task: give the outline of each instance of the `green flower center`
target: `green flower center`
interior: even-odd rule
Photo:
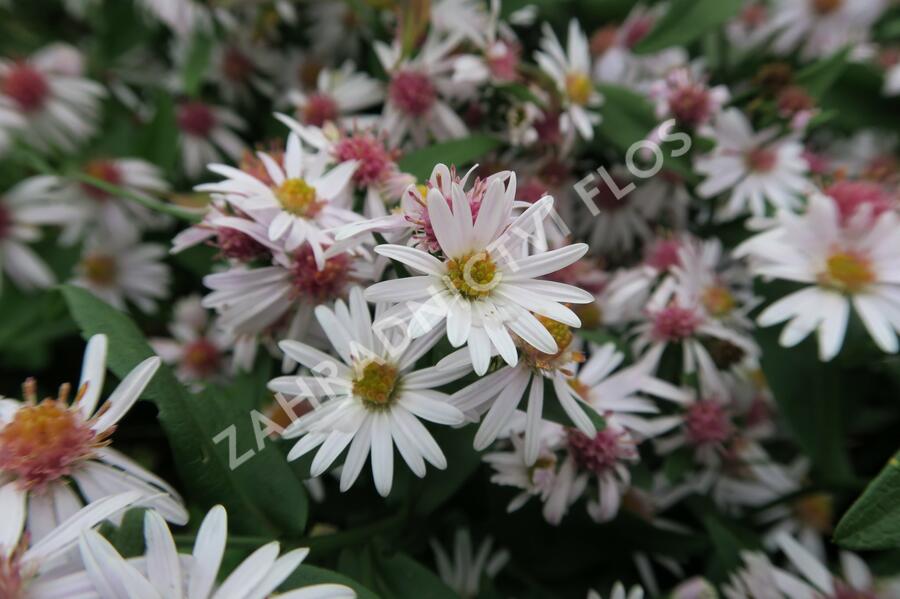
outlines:
[[[382,408],[388,406],[393,399],[397,388],[398,374],[398,369],[390,364],[373,360],[365,364],[358,372],[358,376],[354,379],[352,389],[354,394],[365,402],[366,406],[372,408]]]
[[[490,256],[486,251],[467,254],[460,258],[450,260],[447,264],[447,276],[451,285],[464,297],[470,300],[488,296],[500,281],[502,277]]]

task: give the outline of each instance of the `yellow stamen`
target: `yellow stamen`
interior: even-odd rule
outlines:
[[[354,379],[352,389],[354,394],[362,399],[368,407],[379,408],[385,407],[394,399],[398,377],[398,372],[397,368],[387,363],[373,360],[363,366],[358,376]]]
[[[304,179],[298,178],[292,178],[284,181],[275,191],[275,195],[284,209],[286,211],[297,216],[311,216],[318,209],[319,205],[315,188],[309,185]]]
[[[589,77],[582,73],[575,72],[567,74],[565,82],[566,92],[569,100],[574,104],[581,105],[586,105],[590,99],[593,89],[591,81]]]
[[[475,299],[488,296],[502,278],[501,273],[497,272],[497,267],[487,252],[481,252],[468,254],[460,258],[450,260],[447,264],[448,271],[447,276],[451,285],[466,299]]]

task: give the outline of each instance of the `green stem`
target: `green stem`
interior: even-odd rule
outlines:
[[[346,531],[329,534],[303,537],[292,539],[281,539],[283,548],[287,549],[303,547],[308,547],[318,556],[334,552],[349,546],[361,545],[377,535],[399,527],[407,520],[408,514],[404,511],[400,511],[392,515],[362,527]],[[227,543],[228,547],[253,550],[273,540],[271,537],[254,536],[229,535]],[[197,538],[192,535],[174,535],[176,546],[191,547]]]
[[[76,172],[69,176],[74,179],[102,190],[112,195],[119,196],[144,206],[152,210],[170,215],[181,220],[192,223],[197,223],[203,218],[200,214],[166,203],[154,198],[135,193],[129,190],[101,179],[91,176],[85,173]]]

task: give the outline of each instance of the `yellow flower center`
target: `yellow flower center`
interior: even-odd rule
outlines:
[[[840,291],[853,294],[860,292],[875,281],[875,275],[868,260],[864,257],[852,252],[838,252],[831,255],[826,262],[826,270],[820,277],[822,284]]]
[[[587,104],[591,96],[593,88],[590,78],[582,73],[574,72],[567,74],[565,82],[566,92],[569,99],[573,104],[582,105]]]
[[[464,297],[470,300],[488,296],[491,292],[502,279],[502,274],[498,272],[495,264],[487,252],[484,251],[468,254],[460,258],[450,260],[447,264],[447,276],[451,285]]]
[[[118,269],[116,261],[112,256],[101,254],[90,254],[82,259],[81,266],[85,277],[91,282],[102,287],[107,287],[113,285],[117,279]]]
[[[352,387],[353,393],[364,401],[368,408],[383,408],[390,404],[395,394],[398,377],[398,369],[390,364],[373,360],[365,364],[359,371],[358,376],[354,379]]]
[[[284,210],[297,216],[306,217],[314,215],[320,205],[317,201],[317,194],[315,188],[310,185],[302,178],[291,178],[285,180],[275,191],[275,195],[281,204]]]
[[[726,287],[720,286],[713,286],[706,289],[703,293],[702,299],[704,306],[709,313],[716,317],[724,316],[730,313],[734,308],[736,303],[734,297]]]
[[[793,502],[793,510],[797,518],[806,525],[819,532],[825,534],[830,533],[832,529],[833,513],[833,500],[830,495],[823,493],[815,493],[800,497]]]
[[[590,387],[577,378],[571,378],[567,381],[569,385],[582,400],[588,401],[589,397]]]
[[[0,432],[0,470],[14,475],[24,488],[40,490],[47,484],[69,474],[74,465],[90,456],[95,445],[102,440],[90,427],[77,410],[70,408],[63,400],[47,398],[39,403],[27,403],[16,412],[12,420]],[[60,396],[68,393],[66,385]]]
[[[567,350],[572,342],[574,336],[569,326],[541,315],[534,315],[537,319],[550,333],[557,345],[558,351],[553,354],[543,353],[527,343],[520,344],[523,354],[523,359],[533,368],[545,371],[551,371],[559,368],[573,361],[579,362],[583,360],[581,352],[571,352]],[[573,388],[577,388],[573,383]]]

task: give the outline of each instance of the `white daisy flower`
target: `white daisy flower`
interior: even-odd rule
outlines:
[[[616,582],[610,592],[608,599],[644,599],[644,591],[640,586],[636,585],[627,590],[621,582]],[[587,599],[603,599],[603,597],[596,591],[592,589],[588,591]]]
[[[645,94],[650,86],[673,69],[685,66],[689,60],[688,52],[682,47],[674,47],[648,54],[636,54],[633,49],[655,26],[665,10],[665,5],[646,6],[642,3],[637,3],[619,26],[609,25],[592,34],[589,47],[597,57],[594,62],[593,76],[596,81],[610,83],[630,88]]]
[[[871,27],[888,6],[886,0],[776,0],[771,8],[772,13],[766,28],[768,35],[774,33],[773,48],[778,54],[789,54],[799,49],[801,58],[808,60],[828,56],[847,45],[865,43],[869,38]]]
[[[172,487],[108,445],[118,423],[139,398],[161,363],[158,357],[149,357],[128,374],[98,410],[98,406],[105,376],[107,340],[103,334],[90,338],[85,354],[80,383],[73,404],[68,403],[70,388],[68,384],[61,385],[58,397],[38,401],[35,381],[31,378],[23,385],[24,401],[0,398],[0,483],[13,482],[27,497],[28,529],[33,538],[40,539],[83,505],[82,498],[91,501],[126,491],[140,491],[143,505],[158,509],[169,520],[178,524],[187,523],[188,515],[178,494]]]
[[[490,13],[482,18],[484,22],[477,27],[471,25],[478,22],[464,10],[458,12],[456,4],[469,4],[469,0],[444,0],[432,10],[432,19],[436,22],[442,20],[441,12],[453,13],[448,20],[463,18],[464,24],[457,28],[460,34],[469,38],[476,48],[478,53],[457,55],[454,64],[454,80],[464,83],[480,85],[489,82],[500,84],[515,81],[519,76],[518,70],[521,59],[521,45],[512,30],[507,24],[500,21],[501,0],[492,0],[490,4]],[[475,10],[484,15],[484,6],[480,6]],[[529,109],[538,110],[535,106],[528,102]]]
[[[243,32],[214,45],[210,54],[210,67],[206,72],[206,80],[217,87],[222,98],[227,105],[241,104],[246,105],[252,102],[254,91],[267,98],[276,96],[277,89],[273,81],[276,75],[274,71],[278,68],[278,55],[255,40],[250,40]],[[190,40],[185,38],[177,49],[181,55],[176,62],[182,63],[189,58]]]
[[[17,136],[27,143],[43,150],[56,147],[68,152],[74,151],[78,144],[93,135],[99,116],[100,102],[106,93],[102,85],[83,77],[83,58],[77,49],[61,43],[47,46],[27,59],[16,61],[5,58],[0,59],[0,153],[4,150],[13,136]]]
[[[167,297],[171,276],[170,267],[162,261],[167,253],[165,247],[159,244],[140,243],[130,238],[113,235],[102,237],[95,235],[86,241],[80,261],[75,267],[75,275],[71,281],[74,285],[83,287],[116,309],[126,310],[126,301],[133,303],[141,311],[148,314],[157,311],[157,302]]]
[[[341,361],[308,345],[294,341],[282,341],[279,346],[289,356],[313,372],[313,376],[290,376],[274,379],[269,384],[270,389],[290,396],[326,399],[320,404],[314,403],[315,409],[294,422],[283,432],[286,438],[302,437],[289,452],[288,459],[293,460],[320,446],[311,467],[311,476],[323,474],[346,447],[350,447],[341,472],[341,490],[346,491],[357,479],[370,452],[375,487],[383,497],[389,494],[393,480],[393,448],[394,444],[410,469],[419,477],[426,475],[425,460],[441,470],[447,467],[446,457],[419,418],[445,425],[459,425],[464,419],[462,412],[448,402],[448,396],[433,389],[466,375],[468,364],[458,359],[454,367],[413,370],[414,363],[438,341],[438,335],[430,333],[411,343],[398,328],[373,327],[371,315],[360,288],[355,286],[350,292],[348,304],[338,300],[333,310],[321,305],[316,308],[316,317]]]
[[[61,183],[56,177],[38,176],[21,181],[0,196],[0,266],[16,286],[26,291],[53,286],[56,281],[55,275],[36,252],[29,248],[28,244],[41,238],[41,225],[60,225],[71,221],[77,215],[76,211],[55,201],[60,191]]]
[[[486,413],[474,438],[474,448],[479,451],[485,449],[506,429],[520,402],[527,392],[527,401],[524,439],[525,443],[524,458],[527,464],[532,465],[538,460],[542,440],[540,434],[546,380],[551,383],[558,402],[570,419],[584,435],[593,438],[597,433],[597,429],[584,407],[584,400],[572,382],[575,366],[584,356],[574,349],[577,345],[572,332],[568,326],[542,316],[537,316],[538,323],[550,334],[558,348],[553,354],[542,352],[519,339],[513,339],[521,351],[516,365],[503,367],[453,394],[451,402],[468,415]],[[454,360],[438,362],[437,368],[441,368],[446,363],[456,365]]]
[[[602,120],[597,110],[602,103],[602,96],[596,89],[591,77],[592,66],[589,44],[576,19],[571,19],[568,30],[567,48],[564,50],[555,34],[548,24],[544,23],[542,31],[543,36],[540,43],[541,50],[535,53],[535,59],[540,68],[552,78],[562,98],[563,104],[563,112],[561,116],[561,127],[564,133],[575,131],[585,140],[593,139],[593,128]]]
[[[439,577],[452,589],[463,598],[477,598],[483,577],[494,578],[510,559],[510,553],[505,549],[493,551],[493,539],[487,536],[478,547],[477,551],[473,548],[471,535],[468,529],[458,529],[454,537],[453,550],[449,553],[433,538],[430,543],[434,555]]]
[[[67,558],[83,532],[118,514],[140,498],[140,493],[130,492],[112,495],[97,500],[83,507],[74,507],[57,525],[51,526],[42,538],[36,539],[25,531],[27,509],[26,494],[14,481],[0,486],[0,510],[3,514],[3,522],[0,528],[0,591],[5,599],[70,599],[74,597],[86,599],[100,599],[86,571],[73,571],[67,567]]]
[[[745,552],[742,556],[744,560],[744,568],[734,575],[724,591],[727,599],[813,599],[821,597],[877,597],[883,599],[897,599],[900,595],[900,579],[877,579],[859,556],[849,552],[840,552],[841,576],[834,576],[823,562],[807,551],[791,536],[784,534],[778,537],[778,544],[792,567],[792,572],[773,566],[764,554]]]
[[[795,210],[801,205],[800,196],[812,187],[807,178],[808,164],[803,155],[803,145],[792,137],[778,138],[778,129],[768,128],[758,132],[753,132],[745,114],[734,108],[722,111],[713,124],[716,146],[712,153],[695,159],[695,170],[706,178],[696,189],[700,196],[709,198],[728,191],[728,199],[717,211],[718,220],[729,220],[748,213],[758,217],[765,215],[767,204],[780,208]]]
[[[183,298],[176,302],[173,311],[173,319],[168,328],[172,338],[150,338],[149,342],[155,353],[161,357],[163,361],[174,366],[176,374],[181,381],[188,383],[196,383],[221,378],[227,371],[225,357],[233,343],[233,339],[212,323],[208,313],[203,307],[199,296],[195,295]]]
[[[475,371],[480,375],[487,371],[493,346],[510,366],[517,365],[518,356],[511,332],[541,352],[553,355],[560,350],[550,333],[531,312],[573,327],[581,326],[578,317],[562,303],[591,303],[593,295],[572,286],[538,278],[566,267],[584,255],[589,247],[583,243],[523,256],[523,243],[539,226],[552,208],[553,199],[547,195],[510,222],[515,194],[515,175],[510,173],[506,187],[501,178],[495,178],[487,185],[476,216],[462,186],[453,181],[450,186],[451,206],[440,189],[429,189],[426,200],[431,224],[443,255],[442,260],[423,250],[400,245],[384,244],[376,247],[374,252],[404,264],[420,275],[376,283],[365,291],[369,301],[400,302],[410,316],[409,333],[415,339],[444,322],[451,345],[458,347],[467,344]]]
[[[139,4],[149,14],[164,24],[180,37],[189,37],[192,32],[198,29],[206,30],[210,28],[213,22],[211,10],[205,5],[194,0],[139,0]]]
[[[347,252],[338,245],[325,248],[322,255],[325,263],[320,267],[310,245],[306,244],[291,254],[279,253],[275,255],[271,266],[252,268],[240,265],[204,277],[203,283],[213,291],[203,298],[203,307],[215,309],[219,314],[218,325],[234,336],[256,335],[282,323],[286,328],[279,338],[294,339],[303,338],[312,323],[313,309],[319,304],[346,297],[350,285],[373,280],[375,273],[372,263]]]
[[[318,73],[315,90],[305,93],[297,89],[290,90],[287,95],[287,99],[293,107],[300,122],[320,128],[327,122],[349,124],[352,115],[381,102],[384,96],[384,91],[380,82],[370,77],[365,73],[356,71],[356,65],[351,61],[345,61],[339,69],[324,68]]]
[[[381,64],[390,77],[381,126],[390,136],[391,143],[396,145],[410,136],[416,146],[424,146],[431,136],[438,141],[460,138],[468,134],[468,129],[460,117],[448,103],[448,99],[466,94],[467,90],[452,78],[454,59],[450,54],[460,42],[457,36],[446,37],[431,33],[427,38],[415,58],[403,58],[399,41],[395,41],[391,47],[377,40],[374,48]]]
[[[744,5],[737,16],[726,24],[725,31],[728,41],[737,48],[744,50],[751,49],[762,44],[770,34],[768,26],[770,7],[763,0],[753,0]]]
[[[266,597],[273,599],[354,599],[357,593],[347,586],[327,583],[294,588],[283,592],[275,592],[305,559],[309,552],[307,548],[294,549],[280,556],[280,543],[274,541],[260,547],[244,560],[219,585],[217,581],[227,543],[227,515],[223,506],[215,506],[209,511],[199,529],[191,556],[178,553],[175,541],[164,520],[154,511],[146,512],[144,522],[145,554],[142,559],[123,559],[108,541],[95,531],[86,531],[79,540],[79,547],[89,578],[104,599],[139,597],[147,599],[179,599],[186,596],[192,599],[256,599]]]
[[[325,231],[360,219],[359,215],[334,205],[333,200],[346,189],[358,165],[358,161],[346,161],[325,172],[326,158],[318,155],[305,155],[299,138],[294,132],[288,135],[286,149],[280,161],[268,154],[261,152],[257,153],[264,171],[256,176],[242,170],[222,164],[210,164],[208,169],[226,178],[222,182],[199,185],[196,190],[222,194],[229,203],[255,220],[268,226],[269,241],[283,242],[286,251],[291,252],[308,243],[320,269],[325,267],[325,246],[333,244],[333,237]]]
[[[793,347],[815,330],[818,334],[820,359],[827,361],[836,356],[842,346],[852,305],[878,347],[888,353],[898,352],[897,333],[900,329],[900,278],[896,258],[900,253],[900,223],[896,212],[886,211],[875,217],[870,210],[858,210],[843,226],[837,205],[827,196],[815,194],[810,197],[807,211],[800,216],[784,211],[779,213],[776,226],[746,241],[737,251],[754,259],[753,272],[759,276],[788,280],[807,285],[802,290],[794,292],[770,305],[759,316],[757,322],[765,327],[789,320],[780,337],[780,344]]]
[[[503,486],[511,486],[522,490],[508,503],[507,512],[511,513],[521,508],[533,497],[538,497],[543,504],[542,515],[549,524],[558,525],[569,509],[585,492],[587,477],[578,477],[576,461],[569,455],[561,461],[556,453],[564,446],[565,431],[560,425],[544,421],[538,431],[541,440],[538,460],[529,465],[525,459],[525,444],[521,434],[512,433],[509,438],[511,445],[509,449],[485,454],[482,459],[496,471],[491,476],[491,482]]]
[[[329,124],[324,128],[302,125],[293,118],[280,114],[274,115],[299,136],[304,143],[312,147],[322,156],[330,156],[335,163],[351,161],[358,165],[351,178],[352,186],[348,186],[342,198],[344,207],[351,207],[355,196],[351,191],[358,190],[364,193],[363,214],[370,219],[382,219],[388,216],[387,205],[394,203],[415,180],[413,176],[400,171],[397,161],[402,152],[388,142],[388,133],[378,127],[359,127],[354,124],[352,128],[340,128]],[[340,241],[362,232],[361,227],[368,221],[357,221],[339,229],[335,238]],[[366,226],[364,230],[376,230],[373,226]],[[397,219],[388,219],[392,223]]]
[[[129,198],[119,197],[99,187],[86,182],[68,181],[63,192],[63,202],[75,204],[79,213],[78,218],[68,222],[62,235],[67,242],[72,242],[83,237],[85,233],[93,227],[99,227],[101,231],[136,239],[142,230],[156,228],[169,222],[164,218]],[[119,187],[134,195],[149,198],[169,192],[169,186],[158,168],[143,160],[132,158],[98,158],[88,162],[81,168],[84,174],[111,185]]]
[[[759,349],[751,337],[752,326],[745,314],[755,304],[741,302],[733,287],[703,268],[692,268],[685,270],[680,267],[673,267],[678,276],[667,277],[654,291],[645,307],[643,320],[634,329],[637,334],[633,345],[635,353],[639,355],[661,351],[671,345],[680,345],[682,353],[682,372],[686,374],[698,373],[701,382],[718,390],[725,386],[722,370],[745,358],[759,356]],[[682,249],[682,261],[688,254]]]
[[[338,240],[348,239],[371,232],[385,233],[392,242],[399,243],[404,242],[432,253],[440,251],[440,245],[435,235],[426,199],[430,189],[438,190],[452,210],[451,191],[455,185],[464,190],[474,215],[479,211],[488,185],[495,179],[508,180],[510,171],[502,171],[491,175],[486,179],[476,178],[472,185],[467,189],[468,180],[477,167],[473,167],[461,178],[457,173],[455,167],[448,168],[445,164],[438,164],[433,169],[428,181],[419,185],[408,183],[400,196],[400,203],[391,213],[380,216],[374,215],[366,220],[349,224],[339,229],[335,235]]]
[[[236,162],[240,159],[245,149],[245,144],[235,132],[245,129],[246,124],[238,115],[228,109],[214,106],[198,101],[191,100],[182,102],[176,106],[176,122],[180,133],[179,144],[184,171],[189,177],[196,178],[202,174],[207,165],[221,160],[223,155]]]

